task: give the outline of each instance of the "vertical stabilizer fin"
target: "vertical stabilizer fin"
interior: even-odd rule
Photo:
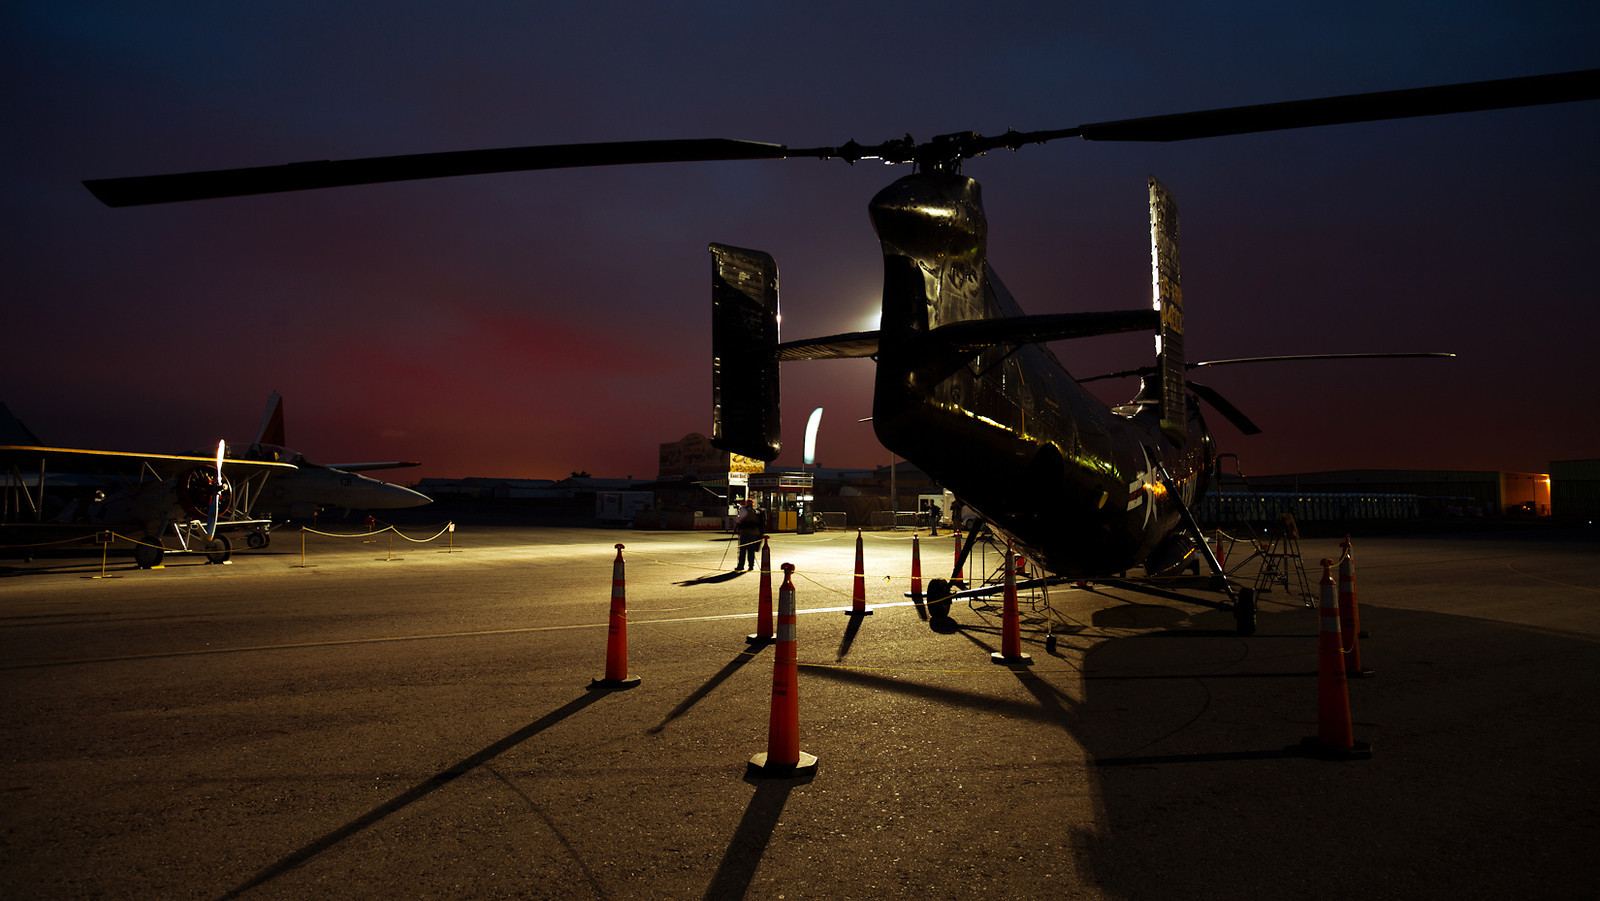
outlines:
[[[255,445],[263,445],[286,446],[284,421],[281,395],[275,389],[269,395]]]
[[[1181,445],[1186,440],[1187,404],[1186,370],[1183,343],[1183,303],[1179,262],[1179,216],[1175,201],[1165,186],[1151,175],[1149,185],[1152,261],[1152,301],[1154,309],[1160,314],[1160,327],[1157,339],[1157,374],[1161,407],[1161,430],[1170,438]]]
[[[711,243],[709,249],[713,256],[713,447],[770,463],[781,451],[781,426],[779,406],[778,313],[778,274],[774,258],[763,252]]]
[[[0,401],[0,444],[29,446],[34,447],[42,446],[43,442],[19,419],[15,417],[4,403]]]

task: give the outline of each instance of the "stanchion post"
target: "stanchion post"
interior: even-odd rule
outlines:
[[[308,530],[302,525],[301,533],[302,557],[301,563],[297,565],[291,565],[291,568],[309,568],[311,565],[306,562],[306,535]]]

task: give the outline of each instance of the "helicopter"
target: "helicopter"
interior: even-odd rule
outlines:
[[[1215,443],[1195,401],[1203,399],[1246,433],[1255,425],[1213,391],[1189,381],[1185,351],[1177,205],[1159,181],[1150,180],[1153,277],[1150,309],[1026,316],[987,260],[987,223],[978,182],[961,173],[963,161],[995,151],[1075,138],[1092,141],[1161,142],[1600,99],[1600,69],[1572,72],[1210,110],[992,136],[972,132],[810,148],[719,138],[571,144],[418,154],[85,181],[97,199],[116,207],[497,172],[656,163],[798,158],[874,160],[913,168],[873,197],[868,208],[884,254],[880,329],[788,343],[778,341],[777,263],[765,252],[713,243],[713,443],[720,449],[771,462],[780,452],[778,365],[787,361],[849,357],[874,358],[873,427],[879,442],[958,496],[1058,579],[1118,575],[1139,564],[1157,572],[1200,552],[1228,599],[1241,634],[1255,631],[1254,597],[1229,583],[1190,510],[1216,465]],[[1137,372],[1141,388],[1127,404],[1107,406],[1069,373],[1045,342],[1147,330],[1156,333],[1156,363]],[[937,614],[949,613],[949,585],[928,588]]]

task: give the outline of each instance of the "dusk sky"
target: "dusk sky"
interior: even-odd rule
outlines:
[[[710,429],[710,241],[764,249],[779,261],[784,340],[876,327],[882,256],[865,211],[870,197],[908,169],[807,158],[514,173],[123,209],[103,207],[80,183],[85,179],[383,155],[574,142],[723,137],[808,147],[965,131],[1043,130],[1139,116],[1600,67],[1600,3],[1572,2],[1112,3],[375,2],[125,3],[13,0],[0,12],[3,84],[0,398],[47,444],[168,453],[254,438],[269,391],[284,394],[289,444],[326,463],[415,458],[423,467],[390,477],[655,476],[658,444]],[[1358,468],[1546,470],[1549,461],[1600,456],[1595,348],[1600,332],[1600,101],[1546,107],[1152,145],[1062,141],[968,160],[963,171],[983,183],[991,263],[1029,313],[1130,309],[1150,302],[1146,176],[1156,174],[1178,198],[1189,359],[1320,352],[1453,351],[1459,358],[1222,368],[1203,377],[1265,429],[1249,438],[1212,414],[1218,444],[1252,474]],[[806,415],[824,406],[818,454],[823,466],[882,466],[890,457],[872,437],[870,360],[785,365],[783,464],[799,464]],[[1153,356],[1149,334],[1056,343],[1053,350],[1078,377],[1146,364]],[[1131,381],[1095,383],[1107,400],[1124,400],[1138,387]]]

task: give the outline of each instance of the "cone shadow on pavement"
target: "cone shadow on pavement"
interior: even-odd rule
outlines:
[[[223,899],[236,898],[310,861],[323,853],[456,780],[601,699],[606,694],[587,692],[565,705],[454,764],[392,799],[291,853],[258,872],[250,879],[223,895]]]
[[[685,714],[713,691],[724,681],[760,654],[760,648],[740,652],[702,685],[692,693],[657,725],[646,731],[650,734],[659,734],[672,721]]]
[[[745,898],[755,875],[771,840],[793,787],[810,781],[816,772],[813,768],[794,780],[746,779],[756,790],[703,897],[709,899]]]

